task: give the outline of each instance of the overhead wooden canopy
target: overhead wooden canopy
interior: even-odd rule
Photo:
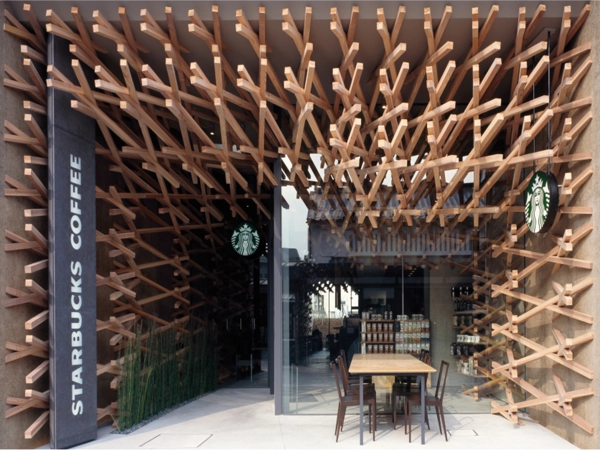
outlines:
[[[248,217],[239,200],[249,198],[268,219],[271,215],[262,193],[279,183],[270,165],[279,154],[285,156],[284,183],[295,185],[299,196],[310,206],[315,206],[309,192],[312,185],[322,187],[322,198],[338,197],[341,188],[348,186],[354,198],[353,209],[344,211],[346,220],[329,225],[342,232],[349,227],[365,232],[385,226],[397,231],[403,222],[423,228],[436,224],[449,231],[464,222],[477,229],[490,218],[522,211],[514,202],[529,181],[520,177],[524,166],[554,156],[553,165],[558,168],[567,144],[555,153],[549,141],[546,150],[530,153],[528,147],[552,121],[554,139],[560,135],[560,117],[589,105],[589,100],[567,101],[570,93],[591,65],[588,58],[571,73],[573,62],[590,49],[586,46],[563,52],[589,12],[587,7],[572,25],[567,8],[555,48],[550,53],[546,41],[530,42],[545,9],[541,5],[527,24],[525,8],[520,11],[514,46],[502,61],[500,42],[485,41],[500,8],[494,5],[482,21],[477,8],[472,10],[472,41],[469,48],[454,48],[454,42],[444,40],[444,32],[452,16],[452,8],[447,6],[436,28],[428,7],[424,11],[424,34],[427,50],[416,68],[401,60],[408,46],[399,40],[406,9],[400,6],[389,29],[383,9],[377,9],[377,27],[384,51],[380,66],[371,74],[363,74],[363,64],[356,60],[361,43],[353,41],[359,21],[359,7],[354,7],[346,30],[335,7],[331,9],[332,44],[340,46],[343,58],[324,83],[316,72],[310,33],[313,10],[307,6],[304,19],[297,23],[286,8],[282,13],[282,31],[294,42],[301,60],[297,68],[287,67],[283,74],[275,73],[268,54],[265,7],[259,8],[258,31],[253,28],[241,9],[236,14],[236,31],[248,41],[248,50],[255,53],[260,65],[257,75],[228,61],[221,37],[219,7],[212,7],[212,27],[207,27],[194,10],[189,10],[189,32],[212,51],[214,79],[207,78],[205,67],[193,62],[193,53],[179,43],[171,7],[165,8],[166,30],[145,8],[140,12],[142,32],[155,39],[165,53],[166,80],[142,60],[147,51],[134,38],[125,8],[119,8],[120,24],[115,27],[98,10],[94,14],[93,36],[89,34],[76,7],[72,12],[75,30],[49,9],[47,31],[70,40],[79,86],[50,66],[48,86],[74,94],[73,107],[97,119],[107,143],[97,151],[117,163],[134,160],[156,179],[155,188],[125,173],[126,180],[160,198],[175,227],[195,221],[182,205],[185,200],[199,201],[206,218],[200,222],[214,235],[210,220],[222,221],[225,213],[215,203],[226,202],[232,216]],[[455,208],[447,208],[446,201],[464,185],[468,176],[474,187],[473,195]],[[115,47],[120,59],[119,72],[114,75],[96,53]],[[487,194],[509,177],[513,178],[507,198],[493,203]],[[547,89],[533,95],[534,88],[545,75],[548,64],[552,65],[552,103]],[[99,192],[99,196],[134,204],[131,192]],[[466,84],[473,91],[469,104],[457,106],[454,96]],[[432,199],[424,221],[417,218],[416,205],[422,197]],[[92,88],[83,77],[81,63],[92,67],[97,75]],[[425,88],[429,97],[427,105],[415,105],[415,97]],[[585,119],[568,133],[572,141],[589,121]],[[374,83],[372,98],[364,98],[364,83]],[[497,89],[507,76],[510,80],[509,95]],[[323,86],[331,84],[335,97],[331,103]],[[392,209],[392,219],[382,213]],[[319,158],[324,171],[317,168]]]
[[[570,347],[589,340],[588,335],[568,340],[557,330],[557,348],[544,349],[518,335],[518,325],[542,310],[589,320],[570,311],[568,298],[590,283],[554,287],[558,295],[552,301],[527,297],[514,291],[521,281],[546,263],[587,268],[591,265],[564,256],[591,230],[585,227],[559,238],[556,249],[545,255],[520,250],[515,242],[526,233],[520,199],[535,169],[550,169],[560,181],[559,215],[589,215],[590,208],[570,206],[572,196],[592,174],[589,168],[573,176],[565,167],[591,161],[592,153],[570,153],[574,142],[591,120],[591,98],[573,99],[573,92],[591,66],[590,44],[568,47],[590,12],[587,5],[575,19],[567,5],[550,49],[546,41],[533,40],[546,8],[541,4],[531,15],[522,7],[514,24],[514,41],[509,49],[487,39],[500,9],[495,4],[487,12],[472,8],[471,43],[460,47],[443,37],[453,13],[449,6],[435,19],[428,7],[423,10],[423,35],[411,37],[427,43],[417,65],[402,60],[411,43],[400,40],[406,9],[401,5],[392,16],[377,8],[376,29],[381,39],[381,62],[373,73],[365,73],[355,35],[361,23],[358,6],[345,18],[331,7],[331,41],[311,42],[312,9],[308,6],[302,19],[283,9],[280,34],[266,36],[266,8],[259,7],[257,27],[238,9],[235,28],[259,63],[255,74],[228,58],[227,45],[222,38],[219,8],[213,5],[210,18],[189,10],[188,31],[213,54],[210,68],[195,61],[195,48],[181,45],[171,6],[164,9],[164,17],[155,17],[142,8],[140,30],[155,41],[148,49],[135,39],[127,9],[118,8],[119,23],[110,23],[99,10],[93,13],[91,31],[75,6],[66,18],[48,9],[45,31],[69,41],[76,83],[53,66],[46,67],[49,78],[45,84],[45,34],[28,4],[28,28],[6,11],[6,31],[23,39],[24,66],[29,81],[7,66],[4,86],[25,92],[31,98],[25,104],[28,133],[6,121],[5,141],[28,146],[25,163],[43,167],[47,153],[46,135],[39,124],[46,106],[46,87],[71,93],[73,108],[96,119],[99,131],[96,152],[122,180],[106,189],[97,188],[97,198],[108,203],[116,221],[108,234],[98,232],[97,242],[110,245],[115,268],[108,276],[98,275],[98,285],[111,287],[116,316],[98,323],[98,330],[112,330],[115,350],[141,317],[182,331],[193,310],[207,304],[229,316],[242,313],[235,305],[208,298],[192,286],[197,277],[221,277],[211,271],[211,262],[197,262],[194,253],[218,255],[230,238],[223,225],[231,218],[271,219],[270,192],[278,184],[291,185],[310,210],[327,201],[343,215],[320,217],[336,238],[348,243],[348,230],[357,238],[375,240],[374,234],[392,239],[407,225],[420,232],[434,226],[447,238],[455,228],[464,235],[495,219],[501,219],[500,234],[480,241],[469,265],[452,260],[452,254],[434,257],[428,264],[452,263],[475,274],[475,298],[487,315],[460,332],[481,334],[490,347],[479,356],[481,372],[490,378],[485,388],[501,384],[510,394],[508,408],[495,405],[494,410],[516,421],[516,408],[544,402],[589,432],[593,427],[570,410],[570,399],[590,392],[565,393],[559,378],[556,396],[541,393],[522,379],[516,367],[540,357],[569,360]],[[6,194],[25,197],[45,209],[47,190],[33,170],[24,170],[30,187],[8,176]],[[299,55],[299,65],[276,72],[269,49],[271,39],[291,39]],[[47,255],[44,233],[29,227],[29,240],[7,230],[8,250],[28,250]],[[47,291],[29,281],[29,292],[11,288],[7,307],[26,302],[46,308]],[[318,74],[313,52],[330,45],[340,46],[342,57],[327,77]],[[30,346],[10,343],[13,360],[22,356],[48,357],[43,343],[32,338]],[[29,407],[48,408],[44,393],[30,393],[30,400],[11,398],[12,415]],[[158,250],[144,236],[167,232],[174,241],[170,255]],[[149,312],[147,305],[164,299],[173,303],[174,318],[160,318]],[[152,280],[143,271],[163,264],[173,267],[173,281]],[[498,304],[495,297],[517,299],[537,305],[533,310],[517,317],[512,314],[513,300]],[[513,403],[512,391],[516,386],[538,397],[537,402]],[[536,353],[516,362],[511,342],[522,343]],[[152,67],[145,62],[149,52],[164,52],[163,67]],[[98,375],[109,373],[120,376],[119,361],[98,366]],[[486,260],[504,255],[502,272],[490,273]],[[526,270],[514,273],[521,260],[512,256],[536,259]],[[456,103],[457,92],[465,89],[472,94],[466,104]],[[116,413],[117,405],[111,404],[99,410],[99,418]],[[48,418],[45,412],[28,432],[33,436]],[[152,262],[137,263],[135,250],[151,255]],[[46,259],[25,268],[28,273],[46,268]],[[156,292],[142,299],[136,297],[141,285]],[[283,174],[275,173],[272,162],[283,156]],[[244,289],[230,272],[229,289]],[[46,319],[44,311],[29,322],[32,327]],[[590,372],[570,363],[566,366],[587,377]],[[27,209],[29,216],[45,215],[44,209]],[[85,76],[84,65],[95,73],[92,84]],[[496,324],[491,333],[491,323],[507,317],[509,324]],[[427,100],[423,106],[415,101],[425,91]],[[466,184],[472,185],[472,195],[463,195]],[[32,378],[47,370],[44,361]],[[424,198],[430,205],[424,210],[418,206]],[[155,224],[141,226],[140,216]],[[459,205],[447,202],[458,193]],[[333,99],[324,87],[332,86]],[[155,211],[149,201],[161,204]]]

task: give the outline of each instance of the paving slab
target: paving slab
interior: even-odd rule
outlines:
[[[128,449],[139,448],[260,449],[331,449],[360,448],[358,431],[359,425],[358,416],[354,414],[347,415],[338,444],[335,440],[334,430],[336,419],[335,415],[289,415],[275,416],[273,398],[266,389],[238,388],[223,388],[173,411],[128,435],[111,434],[112,429],[109,425],[100,427],[97,440],[80,446],[79,448]],[[430,418],[431,430],[426,430],[426,448],[436,448],[468,450],[522,448],[530,450],[573,449],[578,448],[525,416],[521,417],[522,426],[511,424],[500,416],[488,414],[446,414],[446,422],[449,432],[448,443],[439,431],[435,415],[432,411]],[[380,414],[377,418],[376,440],[372,441],[372,435],[365,431],[365,449],[384,449],[410,445],[416,449],[420,447],[419,415],[413,415],[413,442],[409,444],[402,420],[395,431],[389,414]]]

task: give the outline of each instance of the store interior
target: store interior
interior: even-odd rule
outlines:
[[[330,364],[343,350],[350,364],[356,353],[408,353],[419,358],[422,352],[430,352],[432,366],[438,369],[443,360],[451,364],[446,381],[444,408],[448,413],[489,413],[492,401],[504,403],[500,386],[489,384],[484,372],[491,369],[487,356],[493,354],[493,343],[486,325],[478,322],[488,310],[487,295],[480,295],[475,301],[465,299],[472,296],[473,275],[461,268],[471,257],[477,238],[463,239],[457,255],[443,263],[434,265],[423,256],[442,249],[452,238],[436,235],[434,230],[423,236],[411,235],[411,230],[401,230],[404,239],[395,243],[383,239],[381,230],[372,231],[371,236],[360,240],[344,235],[345,245],[329,230],[325,221],[315,219],[299,200],[285,194],[287,206],[282,214],[283,230],[284,371],[284,412],[290,414],[336,414],[338,397]],[[376,387],[379,413],[390,413],[393,378],[377,377],[373,381]],[[434,392],[438,380],[435,373],[427,383]],[[421,241],[426,238],[430,245],[423,245]]]
[[[468,323],[478,310],[455,311],[454,307],[461,307],[461,300],[451,298],[452,287],[463,286],[464,279],[456,269],[442,268],[434,270],[419,268],[413,272],[393,267],[384,271],[372,266],[365,269],[372,276],[357,279],[353,285],[353,307],[346,317],[336,318],[347,306],[342,304],[339,309],[334,306],[335,291],[318,297],[313,307],[326,303],[325,309],[312,309],[313,337],[292,355],[293,361],[287,368],[284,387],[284,398],[288,399],[288,414],[335,414],[338,400],[332,372],[328,363],[337,357],[342,349],[347,354],[350,361],[355,354],[365,351],[371,353],[375,345],[383,347],[382,352],[410,353],[417,357],[422,350],[430,350],[432,358],[432,366],[437,367],[443,359],[452,365],[446,381],[445,410],[450,413],[489,413],[491,400],[502,402],[500,394],[493,391],[479,398],[462,393],[484,383],[485,377],[473,369],[473,354],[486,348],[486,344],[461,343],[460,326],[454,326],[454,317]],[[380,412],[391,412],[391,380],[380,377],[375,381]],[[368,327],[392,325],[396,331],[376,333],[368,332]],[[363,312],[372,316],[383,315],[393,317],[392,321],[367,320],[361,319]],[[390,272],[404,272],[404,302],[402,302],[402,281],[394,276],[389,276]],[[368,340],[375,333],[383,336],[379,344],[367,344]],[[429,383],[434,389],[438,378],[434,375]],[[379,289],[378,297],[374,299],[370,294]],[[289,346],[296,348],[294,340]],[[409,320],[397,320],[403,316]],[[326,305],[330,299],[331,309]]]

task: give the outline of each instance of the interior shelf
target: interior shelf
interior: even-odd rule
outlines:
[[[453,315],[459,315],[478,314],[487,314],[488,312],[487,310],[483,309],[474,309],[476,310],[457,311],[454,312]]]
[[[397,321],[394,319],[379,320],[367,319],[360,319],[361,322],[370,322],[381,323],[383,322],[392,323]]]

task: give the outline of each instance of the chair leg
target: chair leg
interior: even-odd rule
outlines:
[[[338,442],[339,434],[341,430],[342,421],[341,417],[342,411],[343,406],[340,403],[339,410],[338,419],[338,423],[336,427],[336,442]]]
[[[396,393],[394,392],[392,392],[392,411],[393,425],[395,431],[396,429],[396,418],[397,400]]]
[[[373,404],[373,411],[371,419],[372,420],[373,434],[373,441],[375,441],[375,436],[377,427],[376,420],[376,403],[374,399]]]
[[[336,420],[336,424],[334,434],[337,435],[340,424],[341,407],[341,403],[342,402],[338,403],[338,408]]]
[[[440,418],[439,407],[436,405],[435,407],[437,419],[438,420],[438,424],[440,432],[441,435],[442,433],[442,427],[440,422]]]
[[[408,428],[409,440],[409,444],[411,441],[412,421],[412,407],[409,402],[408,405],[409,410],[408,415]]]
[[[404,416],[405,432],[405,436],[408,432],[407,429],[408,419],[407,414],[408,416],[408,409],[406,397],[404,399],[403,405],[404,403]]]
[[[340,424],[338,434],[339,437],[339,432],[343,431],[344,419],[345,421],[346,406],[342,405],[341,407]],[[337,443],[337,438],[336,441]]]
[[[377,426],[376,417],[376,408],[374,408],[374,412],[372,416],[373,428],[373,441],[375,441],[376,430]]]
[[[447,442],[448,441],[447,437],[447,433],[446,428],[444,415],[443,411],[443,407],[444,406],[440,405],[440,413],[443,426],[445,438]]]
[[[372,427],[372,415],[373,413],[371,404],[369,404],[368,407],[369,414],[368,415],[369,429],[369,433],[371,433],[373,432]]]
[[[374,429],[376,432],[377,428],[377,423],[376,419],[377,415],[377,408],[376,397],[373,401],[374,407]]]
[[[374,431],[377,431],[377,423],[376,419],[377,417],[377,413],[376,398],[374,401],[374,420],[373,418],[374,424]]]
[[[422,414],[424,413],[425,415],[425,421],[427,425],[428,429],[429,430],[430,430],[430,426],[429,424],[427,408],[424,408],[424,411],[423,410]]]

